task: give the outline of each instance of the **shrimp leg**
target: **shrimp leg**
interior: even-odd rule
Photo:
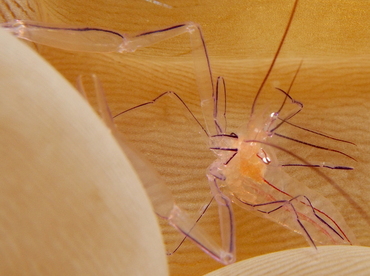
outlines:
[[[276,90],[284,94],[285,97],[278,111],[274,112],[277,116],[277,117],[281,122],[276,124],[276,120],[269,125],[266,131],[268,131],[270,136],[275,135],[279,137],[293,141],[313,147],[328,151],[336,152],[349,158],[356,161],[354,158],[340,151],[336,150],[330,148],[322,147],[299,140],[277,133],[276,130],[284,124],[288,124],[292,126],[306,131],[318,135],[334,140],[341,142],[352,144],[354,145],[354,143],[327,135],[290,123],[289,120],[297,115],[303,108],[303,103],[294,99],[290,96],[290,92],[293,85],[301,68],[303,62],[302,60],[291,82],[287,92],[280,88],[276,88]],[[352,169],[346,166],[342,166],[328,165],[322,164],[320,165],[310,166],[313,167],[321,167],[333,169]],[[288,114],[282,118],[280,114],[283,108],[287,106],[287,99],[290,99],[290,106],[293,106]],[[291,167],[294,164],[290,164]]]
[[[189,33],[192,51],[195,63],[195,73],[201,97],[202,112],[205,118],[207,133],[210,126],[214,124],[213,117],[205,117],[213,107],[213,101],[204,100],[205,96],[214,93],[212,75],[206,47],[200,27],[196,23],[189,22],[157,30],[131,35],[99,28],[66,26],[19,20],[1,24],[0,26],[22,39],[52,47],[73,51],[94,52],[134,52],[137,48],[149,46],[153,44],[185,33]],[[106,104],[103,91],[97,78],[93,77],[101,114],[105,122],[112,132],[138,172],[148,172],[144,175],[140,174],[141,179],[153,204],[156,213],[161,217],[167,219],[170,224],[198,245],[204,251],[218,261],[224,264],[235,262],[234,222],[233,213],[230,200],[226,197],[210,182],[212,191],[218,205],[222,238],[222,248],[208,238],[207,234],[191,221],[185,212],[175,204],[171,193],[154,170],[143,169],[151,166],[138,153],[121,141],[125,140],[115,127],[109,109]],[[83,91],[83,86],[80,81],[80,90]]]
[[[196,79],[199,88],[202,110],[207,130],[212,134],[215,130],[213,117],[208,114],[212,114],[214,102],[208,95],[213,95],[214,88],[211,69],[206,46],[200,26],[192,22],[188,22],[165,28],[133,35],[126,34],[115,31],[105,29],[88,27],[79,27],[28,21],[24,20],[16,20],[0,24],[0,26],[19,38],[51,47],[72,51],[95,52],[101,53],[108,52],[134,52],[137,48],[147,47],[158,42],[189,32],[192,52],[194,59],[194,67]]]
[[[343,241],[348,238],[342,234],[340,230],[338,231],[322,218],[322,217],[317,214],[322,212],[312,206],[311,202],[307,196],[299,195],[295,197],[288,200],[280,200],[262,203],[257,204],[249,203],[237,197],[236,198],[239,202],[246,205],[263,214],[267,216],[271,216],[275,212],[288,212],[292,214],[297,225],[296,229],[301,229],[301,233],[306,239],[310,245],[316,248],[316,245],[313,239],[309,233],[308,226],[312,226],[319,230],[321,234],[326,236],[332,243],[336,243],[336,240]],[[305,227],[305,222],[308,224]]]
[[[218,205],[220,217],[220,222],[222,238],[222,247],[213,241],[200,226],[195,224],[186,211],[181,209],[175,202],[171,192],[157,173],[145,159],[141,154],[135,151],[129,146],[123,136],[117,129],[115,125],[109,108],[106,102],[104,92],[100,83],[97,77],[93,74],[93,79],[95,86],[97,100],[101,117],[114,136],[125,153],[136,171],[140,172],[139,176],[152,203],[155,212],[158,216],[167,220],[169,224],[175,228],[196,244],[205,252],[218,261],[224,264],[228,264],[235,261],[235,237],[233,229],[234,225],[231,201],[218,190],[213,191],[214,197]],[[134,108],[138,108],[147,104],[151,104],[165,96],[169,95],[179,100],[184,107],[188,109],[175,92],[165,92],[154,100]],[[85,94],[81,78],[78,82],[79,91]]]

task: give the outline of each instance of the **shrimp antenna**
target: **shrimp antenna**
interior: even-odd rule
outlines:
[[[341,151],[325,147],[320,146],[306,142],[293,138],[280,134],[275,132],[274,135],[275,135],[282,138],[286,139],[302,144],[313,147],[319,149],[334,152],[340,154],[349,158],[357,162],[357,160],[351,156]]]
[[[299,109],[293,113],[283,118],[277,117],[282,121],[275,126],[275,127],[270,130],[271,134],[273,132],[293,117],[297,115],[303,108],[303,103],[300,102],[294,99],[290,96],[290,92],[301,68],[303,61],[302,59],[296,71],[287,91],[287,92],[281,89],[282,88],[275,87],[276,91],[277,90],[285,95],[284,99],[279,109],[276,113],[279,114],[283,109],[285,105],[288,98],[290,99],[292,103],[298,105]]]
[[[251,112],[250,117],[254,114],[255,106],[261,92],[273,68],[277,58],[280,52],[286,37],[290,28],[296,9],[297,6],[299,1],[297,0],[296,0],[293,7],[288,23],[280,43],[269,68],[257,92],[255,97],[251,108]]]
[[[285,118],[282,118],[278,117],[278,119],[282,121],[278,124],[272,129],[269,131],[273,132],[281,126],[281,125],[286,124],[311,133],[333,140],[340,142],[351,144],[356,146],[356,144],[350,141],[349,141],[342,139],[337,138],[327,134],[322,133],[318,131],[313,130],[294,124],[288,121],[289,120],[293,117],[297,115],[303,108],[303,104],[302,103],[297,101],[290,96],[290,92],[293,85],[295,81],[300,69],[303,62],[303,60],[302,60],[298,68],[288,89],[287,92],[277,87],[275,88],[279,91],[285,94],[285,97],[283,102],[280,108],[277,112],[279,114],[285,105],[286,103],[287,98],[289,98],[292,102],[297,104],[301,106],[301,108],[293,114],[292,114]]]
[[[279,88],[277,88],[275,89],[285,94],[285,98],[284,103],[285,104],[286,99],[289,98],[293,104],[295,104],[299,106],[299,109],[293,113],[284,118],[277,117],[283,122],[280,122],[277,126],[270,130],[272,132],[276,130],[278,128],[284,123],[291,119],[293,117],[297,115],[303,108],[303,103],[300,102],[292,98],[289,94],[289,92],[285,92],[285,91]],[[281,108],[280,108],[279,112],[283,109]]]
[[[313,130],[297,125],[290,122],[285,119],[283,119],[279,118],[279,119],[284,121],[284,123],[285,123],[292,126],[297,128],[314,134],[317,135],[333,140],[340,142],[347,143],[356,146],[356,144],[350,141],[349,141],[342,139],[337,138],[327,134],[322,133],[318,131]],[[277,127],[276,127],[271,131],[276,130]],[[280,126],[281,124],[277,125]]]
[[[295,102],[289,94],[299,72],[303,62],[303,60],[302,59],[298,67],[287,91],[287,92],[279,88],[275,88],[278,90],[284,93],[285,95],[285,97],[282,103],[282,104],[279,109],[276,113],[280,114],[280,113],[285,105],[288,97],[293,101]],[[301,111],[302,107],[303,108],[303,104],[301,108],[295,113],[291,115],[287,118],[285,120],[287,120],[291,118]],[[284,119],[283,122],[278,125],[278,126],[273,129],[279,128],[278,127],[283,123],[284,123]]]

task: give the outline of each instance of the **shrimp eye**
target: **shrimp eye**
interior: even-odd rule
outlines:
[[[263,163],[268,164],[270,164],[271,160],[264,150],[261,148],[259,152],[257,153],[257,157],[261,159]]]

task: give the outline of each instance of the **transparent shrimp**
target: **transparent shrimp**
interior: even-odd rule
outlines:
[[[326,199],[295,180],[281,169],[286,165],[280,163],[276,156],[275,150],[283,151],[299,160],[302,164],[293,164],[297,166],[318,167],[324,167],[332,169],[338,169],[351,170],[351,167],[339,166],[331,166],[323,164],[311,164],[293,153],[274,144],[275,124],[279,118],[280,112],[274,112],[263,116],[257,116],[253,114],[247,124],[241,127],[238,133],[226,134],[221,127],[220,133],[212,136],[211,141],[211,149],[216,152],[218,159],[210,166],[209,171],[220,189],[225,194],[236,204],[245,209],[255,211],[261,215],[303,235],[309,244],[314,247],[318,244],[350,244],[357,243],[354,236],[335,207]],[[293,104],[300,106],[299,102],[291,99]],[[322,174],[324,181],[331,181]],[[291,114],[296,114],[299,110]]]
[[[208,121],[214,120],[214,128],[210,130],[210,149],[216,152],[217,159],[209,166],[208,177],[222,193],[228,196],[232,202],[245,209],[253,211],[292,230],[304,236],[308,243],[315,248],[317,244],[356,244],[355,237],[341,215],[331,203],[325,198],[294,179],[281,168],[285,166],[319,167],[323,168],[351,170],[351,167],[321,164],[311,164],[293,153],[277,145],[274,141],[276,136],[284,138],[327,151],[333,151],[349,158],[355,159],[345,153],[332,149],[322,147],[279,134],[275,131],[283,124],[287,124],[289,120],[301,111],[303,104],[293,99],[289,93],[299,70],[299,68],[287,92],[279,88],[275,89],[284,96],[281,106],[275,110],[258,112],[256,107],[266,83],[273,69],[290,27],[298,1],[296,1],[283,37],[267,72],[257,92],[253,102],[249,119],[236,133],[226,133],[225,101],[226,93],[225,83],[222,78],[218,78],[216,91],[206,98],[201,97],[202,101],[214,101],[214,108]],[[299,160],[300,164],[284,164],[276,157],[277,151],[283,152]],[[323,173],[319,172],[323,181],[331,181]]]
[[[19,20],[2,24],[4,28],[21,38],[46,45],[72,51],[109,52],[132,52],[141,47],[146,47],[163,40],[185,33],[190,33],[192,51],[195,62],[195,73],[198,85],[204,122],[204,131],[209,139],[210,148],[216,155],[216,160],[208,167],[207,176],[212,195],[218,205],[222,244],[217,244],[175,204],[171,194],[154,171],[148,169],[148,174],[143,174],[143,166],[148,167],[145,160],[122,143],[123,148],[140,174],[156,213],[165,219],[180,232],[197,244],[202,250],[221,263],[228,264],[235,260],[235,226],[231,202],[259,214],[303,235],[311,246],[316,247],[317,244],[355,244],[354,236],[342,217],[329,201],[295,180],[283,170],[284,166],[291,165],[311,167],[325,167],[333,169],[352,169],[344,166],[328,166],[324,164],[311,164],[294,154],[275,144],[273,138],[281,134],[276,132],[280,125],[285,124],[302,109],[302,105],[289,96],[290,88],[286,92],[282,89],[276,90],[276,95],[280,93],[284,98],[281,107],[271,112],[267,111],[258,114],[256,107],[267,80],[274,66],[292,21],[298,1],[295,1],[289,22],[280,44],[268,71],[257,93],[251,109],[251,114],[246,124],[236,133],[226,133],[226,87],[222,78],[218,78],[215,87],[212,78],[212,74],[205,43],[199,26],[193,23],[186,23],[159,30],[132,35],[123,34],[114,31],[97,28],[60,26]],[[102,96],[100,98],[103,118],[119,141],[123,140],[112,122],[112,117]],[[287,164],[280,161],[275,154],[280,151],[284,152],[298,160],[302,164]],[[154,100],[141,106],[156,102],[166,95],[172,95],[186,110],[190,111],[180,97],[172,92],[167,92]],[[104,95],[96,79],[98,95]],[[323,181],[331,181],[323,175]]]

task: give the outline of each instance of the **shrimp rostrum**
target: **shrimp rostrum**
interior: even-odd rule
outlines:
[[[195,74],[200,97],[200,104],[203,114],[204,126],[195,117],[182,99],[175,92],[165,92],[154,100],[112,116],[107,104],[99,81],[94,77],[101,115],[129,158],[137,171],[150,198],[155,212],[186,237],[191,240],[205,252],[218,261],[224,264],[229,264],[235,261],[235,226],[233,214],[232,203],[278,223],[303,236],[311,246],[315,247],[320,244],[353,244],[357,241],[341,215],[329,201],[297,181],[284,170],[284,166],[293,165],[325,169],[325,164],[310,164],[302,158],[274,143],[275,136],[281,135],[277,131],[282,124],[292,124],[288,121],[300,112],[304,105],[290,97],[290,90],[276,89],[275,93],[281,95],[283,99],[279,108],[272,111],[257,112],[255,107],[267,80],[274,66],[292,21],[298,1],[294,3],[290,19],[269,69],[256,94],[248,121],[236,132],[228,133],[226,129],[226,86],[222,77],[213,82],[211,69],[206,47],[200,27],[194,23],[185,23],[158,30],[146,32],[131,36],[114,31],[97,28],[61,26],[18,20],[0,25],[20,38],[53,47],[74,51],[107,52],[132,52],[141,47],[147,47],[157,42],[185,33],[189,33],[194,61]],[[170,95],[194,119],[208,139],[210,150],[215,153],[216,158],[208,168],[206,173],[212,196],[217,204],[220,224],[221,244],[216,243],[186,212],[176,204],[171,193],[157,173],[140,154],[129,148],[115,126],[113,118],[155,103]],[[300,161],[296,164],[282,164],[277,156],[279,150]],[[326,166],[330,169],[352,169],[344,166]],[[331,181],[322,173],[322,181]]]

